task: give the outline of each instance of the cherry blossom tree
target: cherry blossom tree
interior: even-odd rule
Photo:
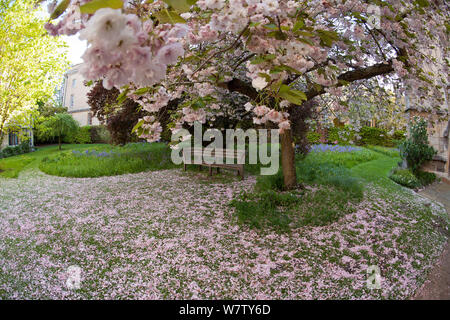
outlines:
[[[394,94],[399,90],[382,83],[377,78],[361,81],[355,81],[344,88],[340,88],[339,95],[327,94],[322,95],[318,98],[319,106],[317,109],[317,118],[314,122],[319,125],[329,127],[333,126],[336,121],[347,124],[354,130],[358,132],[363,126],[374,126],[383,128],[387,130],[392,134],[397,130],[404,130],[406,126],[405,111],[405,99],[400,95]]]
[[[160,0],[153,1],[87,0],[66,0],[49,6],[55,22],[45,25],[51,35],[78,34],[90,45],[84,55],[84,77],[93,80],[102,79],[105,88],[117,87],[122,92],[118,99],[133,98],[149,114],[135,128],[140,136],[150,141],[159,140],[162,129],[157,116],[159,111],[172,100],[182,97],[184,101],[171,116],[173,130],[178,130],[186,123],[191,124],[195,121],[205,122],[222,108],[218,96],[229,93],[237,93],[247,98],[246,110],[253,113],[254,125],[276,124],[281,132],[282,163],[285,186],[292,189],[296,184],[290,113],[314,98],[326,94],[340,96],[342,86],[380,76],[402,82],[402,87],[417,104],[436,110],[444,104],[444,90],[447,86],[448,58],[449,7],[444,0],[414,0],[410,1],[382,0]]]

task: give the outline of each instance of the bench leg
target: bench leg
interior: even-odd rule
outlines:
[[[209,176],[212,176],[212,171],[213,167],[211,166],[209,166]]]
[[[187,169],[187,165],[185,163],[184,165],[184,171],[188,170]]]
[[[241,177],[241,180],[244,180],[245,176],[244,171],[244,165],[240,165],[239,168],[239,173]]]

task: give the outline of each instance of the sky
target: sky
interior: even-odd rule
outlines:
[[[78,34],[73,36],[63,36],[62,38],[65,40],[69,47],[66,50],[68,58],[71,64],[78,64],[84,61],[80,58],[83,54],[87,47],[86,41],[82,41],[78,39]],[[38,12],[38,16],[39,15],[48,19],[49,15],[47,11],[47,4],[52,1],[45,0],[42,4]]]

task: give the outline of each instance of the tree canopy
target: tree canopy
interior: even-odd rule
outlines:
[[[40,128],[39,132],[43,136],[39,137],[43,140],[44,136],[49,137],[56,137],[58,141],[59,150],[61,150],[62,137],[66,135],[71,134],[75,132],[79,129],[79,125],[70,114],[64,113],[57,113],[50,117],[46,118],[46,120],[40,124]]]

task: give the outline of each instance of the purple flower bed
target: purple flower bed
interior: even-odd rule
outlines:
[[[104,152],[98,152],[95,150],[89,151],[91,150],[87,150],[83,152],[82,152],[75,150],[73,150],[72,153],[73,155],[78,156],[94,156],[98,158],[103,157],[107,157],[118,156],[119,154],[115,152],[112,151],[108,153],[109,152],[102,151]]]
[[[316,145],[312,145],[310,151],[311,152],[337,152],[341,153],[352,152],[361,151],[362,149],[357,147],[349,146],[332,145],[324,144],[318,144]]]

